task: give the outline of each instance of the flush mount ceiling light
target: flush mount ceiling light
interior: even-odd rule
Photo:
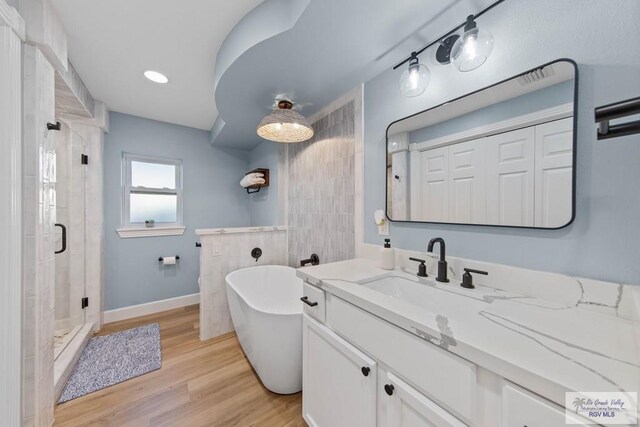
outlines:
[[[411,58],[409,62],[409,67],[402,74],[400,80],[400,89],[403,95],[409,97],[414,97],[423,93],[429,84],[430,80],[430,73],[428,69],[425,65],[419,63],[416,52],[412,52]]]
[[[157,83],[161,84],[165,84],[169,81],[167,77],[163,74],[157,71],[149,70],[148,70],[144,72],[144,76],[151,81]]]
[[[485,63],[492,50],[494,42],[492,34],[485,30],[480,31],[475,21],[473,15],[468,15],[464,30],[464,34],[456,40],[451,51],[451,60],[459,71],[464,72],[473,70]]]
[[[293,103],[289,100],[279,100],[276,108],[268,115],[262,119],[257,129],[257,134],[261,137],[268,140],[280,143],[295,143],[305,141],[309,139],[313,136],[314,132],[307,120],[301,115],[297,111],[293,110]]]

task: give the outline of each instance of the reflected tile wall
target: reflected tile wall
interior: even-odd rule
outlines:
[[[289,165],[288,188],[288,235],[289,265],[299,268],[299,261],[308,257],[313,253],[317,253],[322,263],[340,261],[355,257],[355,149],[354,126],[354,102],[352,101],[313,123],[314,137],[308,141],[288,146]]]

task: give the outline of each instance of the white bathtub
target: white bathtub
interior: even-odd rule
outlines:
[[[290,267],[273,265],[246,268],[230,273],[226,278],[227,296],[232,320],[240,343],[245,353],[264,386],[275,393],[288,394],[299,392],[302,387],[302,302],[303,288],[302,281],[296,277],[296,270]]]

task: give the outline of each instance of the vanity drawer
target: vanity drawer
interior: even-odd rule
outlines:
[[[476,381],[476,369],[475,365],[428,342],[331,294],[327,294],[326,322],[332,329],[352,343],[384,364],[419,390],[466,422],[471,424],[475,411]]]
[[[505,427],[519,427],[523,426],[532,427],[557,427],[566,426],[565,413],[563,408],[516,385],[506,381],[503,390],[503,398],[502,403],[503,411],[503,421],[502,425]],[[587,425],[577,416],[573,415],[569,415],[572,425]]]
[[[321,322],[325,322],[325,292],[322,290],[304,281],[303,286],[303,298],[305,299],[303,302],[303,309],[305,313],[318,320]]]

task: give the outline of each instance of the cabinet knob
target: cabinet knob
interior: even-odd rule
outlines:
[[[368,376],[370,372],[370,368],[368,367],[362,367],[361,370],[362,374],[366,377]]]
[[[384,387],[385,392],[390,396],[393,395],[394,390],[394,386],[390,384],[386,384]]]

